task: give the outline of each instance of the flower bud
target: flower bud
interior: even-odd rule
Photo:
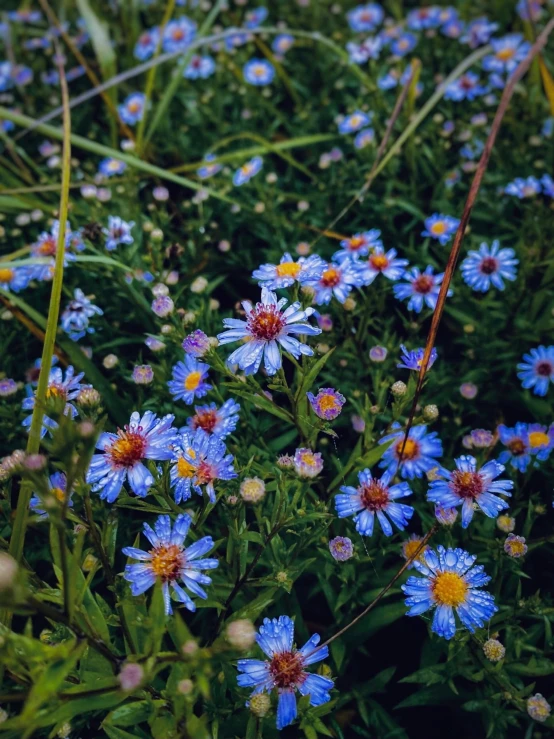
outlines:
[[[401,397],[405,395],[407,390],[407,387],[405,383],[401,381],[396,381],[391,387],[392,394],[396,397]]]
[[[118,676],[118,680],[122,689],[125,691],[134,691],[140,686],[144,678],[144,671],[141,665],[134,663],[127,663],[122,668]]]
[[[240,619],[230,623],[227,627],[226,632],[227,641],[235,648],[245,651],[251,647],[255,642],[256,631],[252,622],[248,619]]]

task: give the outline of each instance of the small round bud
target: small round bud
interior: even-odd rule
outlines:
[[[34,471],[39,471],[45,468],[47,461],[46,457],[41,454],[31,454],[26,457],[24,462],[24,466],[27,470]]]
[[[144,679],[144,671],[141,665],[134,663],[127,663],[122,668],[118,676],[118,680],[122,689],[125,691],[134,691],[140,686]]]
[[[511,558],[519,558],[525,555],[528,549],[525,537],[518,536],[514,534],[510,533],[506,539],[504,545],[504,550]]]
[[[182,679],[177,685],[177,690],[180,694],[185,695],[189,695],[193,692],[194,685],[191,679]]]
[[[192,640],[188,640],[182,645],[181,650],[184,655],[190,656],[196,653],[198,649],[198,645],[196,641]]]
[[[265,717],[269,711],[271,706],[270,696],[266,693],[257,693],[251,697],[248,706],[250,710],[256,717],[261,718]]]
[[[191,292],[198,294],[203,293],[208,285],[208,281],[204,276],[199,276],[192,282],[190,288]]]
[[[247,478],[242,481],[239,491],[241,496],[245,502],[254,503],[254,504],[259,502],[265,497],[265,483],[260,478],[254,477],[256,478]]]
[[[458,516],[458,512],[456,508],[452,508],[444,507],[440,505],[436,505],[435,510],[435,516],[438,522],[443,525],[449,526],[453,525],[456,520]]]
[[[294,460],[292,456],[288,455],[280,455],[277,460],[277,466],[282,469],[291,469],[294,465]]]
[[[354,552],[352,541],[347,537],[338,536],[329,541],[329,547],[331,554],[336,561],[342,562],[348,560],[353,556]]]
[[[110,369],[114,367],[118,364],[119,361],[118,357],[114,354],[109,354],[104,357],[103,361],[103,365],[106,369]]]
[[[369,358],[374,362],[379,363],[385,361],[388,353],[387,348],[377,345],[371,348],[369,352]]]
[[[16,560],[12,556],[4,552],[0,552],[0,593],[9,591],[15,586],[18,575],[18,565]]]
[[[169,295],[169,290],[166,284],[158,283],[152,288],[152,292],[155,297],[163,297]]]
[[[151,305],[152,310],[158,317],[162,318],[166,317],[171,314],[174,310],[174,302],[170,297],[166,295],[162,295],[154,299]]]
[[[164,335],[168,335],[172,333],[174,329],[174,327],[170,324],[165,324],[161,326],[161,333]]]
[[[405,383],[401,381],[396,381],[391,387],[392,394],[396,397],[401,397],[405,395],[407,390],[407,387]]]
[[[424,407],[423,412],[424,419],[428,421],[433,421],[437,419],[439,415],[439,411],[437,406],[433,404]]]
[[[248,619],[240,619],[230,623],[227,627],[226,632],[226,639],[235,648],[245,651],[251,647],[255,642],[256,631],[253,622]]]
[[[82,439],[86,439],[92,437],[95,433],[95,428],[94,424],[90,421],[84,421],[80,422],[77,426],[77,430]]]
[[[47,644],[52,643],[52,639],[53,633],[51,629],[43,629],[40,633],[39,635],[39,639],[41,643]]]
[[[349,312],[353,311],[356,307],[357,303],[356,302],[353,298],[346,298],[346,299],[343,304],[344,311],[345,310]]]
[[[158,242],[158,243],[162,241],[164,237],[164,234],[162,230],[158,228],[154,228],[151,232],[150,236],[152,240],[153,241]]]
[[[134,367],[132,375],[132,379],[135,384],[142,385],[148,385],[153,381],[154,377],[153,371],[151,365],[138,365]]]
[[[535,695],[528,698],[527,703],[527,711],[530,717],[539,722],[544,722],[550,715],[551,711],[551,707],[542,694],[536,693]]]
[[[490,637],[483,645],[483,651],[487,659],[492,662],[498,662],[502,660],[505,656],[506,650],[502,643],[496,639]]]
[[[288,578],[288,577],[287,573],[283,571],[279,571],[276,575],[275,577],[277,581],[277,582],[282,584],[287,582]]]
[[[97,408],[101,403],[101,395],[94,387],[85,387],[80,390],[77,396],[76,401],[82,410],[92,410]]]

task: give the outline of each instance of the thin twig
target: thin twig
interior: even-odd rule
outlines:
[[[467,226],[502,122],[516,86],[528,70],[533,60],[545,46],[549,36],[554,28],[554,18],[552,18],[537,38],[526,56],[520,63],[508,80],[492,123],[488,137],[471,185],[445,270],[427,339],[423,357],[420,368],[415,392],[399,456],[399,467],[402,463],[405,448],[413,421],[440,323],[443,314],[448,291],[454,272]]]

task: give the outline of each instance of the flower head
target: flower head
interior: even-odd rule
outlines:
[[[0,381],[0,397],[8,397],[18,392],[18,385],[16,381],[11,378],[2,378]]]
[[[198,54],[194,54],[191,58],[189,63],[183,74],[184,78],[193,80],[200,79],[206,79],[214,73],[216,69],[216,63],[212,57],[208,55],[202,56]]]
[[[532,388],[534,394],[541,396],[546,396],[550,383],[554,383],[554,345],[546,347],[542,345],[536,348],[532,348],[528,354],[524,354],[523,358],[523,362],[517,365],[518,371],[518,376],[522,381],[523,388],[528,389]]]
[[[534,695],[529,697],[527,701],[527,711],[530,717],[537,721],[542,722],[546,721],[549,717],[551,712],[551,706],[539,692]]]
[[[133,370],[132,375],[132,379],[135,384],[143,385],[147,385],[151,383],[154,378],[154,374],[151,365],[136,365]]]
[[[191,405],[195,399],[205,396],[212,387],[206,380],[208,376],[209,365],[200,362],[190,355],[185,355],[184,362],[179,362],[172,367],[172,380],[167,383],[170,392],[175,400],[183,400],[187,405]]]
[[[410,607],[407,616],[416,616],[435,608],[431,630],[448,640],[456,634],[456,625],[455,612],[463,625],[472,633],[486,623],[498,609],[495,605],[493,596],[479,589],[490,581],[481,565],[473,567],[476,557],[461,549],[446,549],[439,544],[436,552],[429,548],[424,554],[423,562],[414,561],[415,568],[423,577],[410,576],[402,589],[408,597],[405,602]]]
[[[338,128],[340,134],[349,134],[358,131],[371,123],[372,116],[358,110],[351,114],[344,117],[344,118],[339,124]]]
[[[388,354],[387,348],[377,345],[370,348],[369,354],[369,358],[374,362],[379,363],[384,362]]]
[[[143,526],[143,530],[152,547],[148,552],[132,547],[127,547],[122,550],[123,554],[132,559],[138,560],[140,564],[128,564],[125,569],[124,577],[131,585],[131,591],[134,596],[140,595],[155,585],[156,581],[161,581],[166,615],[172,614],[170,586],[173,590],[174,597],[190,611],[196,611],[195,604],[184,588],[202,599],[207,599],[207,594],[202,586],[211,584],[211,578],[200,571],[218,568],[218,560],[204,557],[214,546],[211,536],[203,537],[185,549],[184,542],[191,525],[191,517],[186,514],[179,514],[172,527],[169,515],[159,516],[153,530],[146,522]]]
[[[67,492],[67,481],[65,473],[61,472],[55,472],[48,478],[48,488],[50,493],[61,506],[65,503]],[[44,502],[36,492],[31,496],[30,507],[32,511],[44,519],[48,519],[48,514],[44,507]],[[73,507],[73,502],[69,493],[68,507]]]
[[[529,450],[532,456],[541,461],[546,460],[550,455],[550,453],[554,447],[554,423],[548,427],[535,423],[528,426],[528,437]]]
[[[269,84],[273,81],[275,74],[275,69],[271,63],[264,59],[252,59],[244,65],[243,72],[244,80],[248,83],[255,86],[261,86]]]
[[[516,266],[519,262],[515,257],[514,249],[499,249],[499,240],[494,240],[490,247],[485,243],[481,243],[479,251],[471,251],[461,265],[462,276],[465,282],[476,291],[486,292],[493,286],[500,290],[505,289],[504,280],[515,281],[517,271]]]
[[[60,319],[61,327],[69,336],[73,341],[77,341],[85,335],[94,333],[95,329],[89,326],[89,319],[95,315],[103,315],[103,311],[98,306],[94,305],[89,297],[85,296],[83,292],[80,288],[76,288],[74,292],[74,298],[67,305],[61,315]]]
[[[194,431],[198,428],[201,428],[209,434],[213,434],[223,439],[235,430],[239,417],[240,405],[232,399],[227,399],[219,409],[214,402],[204,406],[194,406],[195,414],[187,419],[187,423],[189,428]],[[183,432],[187,429],[180,429]]]
[[[541,184],[539,180],[532,176],[525,178],[516,178],[503,189],[506,194],[515,196],[521,199],[525,199],[533,197],[541,193]]]
[[[397,499],[409,496],[413,493],[406,481],[390,486],[393,475],[389,470],[385,471],[380,479],[374,478],[368,468],[358,474],[359,485],[355,488],[351,486],[342,486],[340,490],[342,494],[336,496],[335,501],[338,516],[341,518],[353,516],[357,531],[363,536],[372,536],[376,516],[385,536],[392,536],[393,530],[389,518],[399,530],[404,530],[414,511],[412,507],[396,502]]]
[[[502,643],[496,639],[490,637],[483,645],[483,651],[487,659],[492,662],[498,662],[502,660],[505,656],[506,650]]]
[[[307,397],[314,412],[318,417],[327,420],[332,420],[338,417],[346,400],[342,394],[332,388],[323,388],[318,391],[317,397],[310,392],[306,393]]]
[[[408,299],[408,309],[413,310],[417,313],[421,312],[424,305],[434,310],[436,306],[440,290],[440,286],[444,277],[444,273],[433,275],[433,267],[429,266],[422,272],[416,267],[404,273],[403,278],[406,281],[397,283],[393,286],[393,291],[396,298],[401,300]],[[447,295],[452,296],[452,290],[449,289]]]
[[[310,280],[318,280],[326,267],[325,261],[315,254],[308,257],[300,257],[296,262],[288,252],[283,255],[278,265],[268,264],[264,264],[254,271],[252,275],[253,279],[257,280],[260,287],[264,287],[273,290],[285,288],[289,287],[296,282],[303,284]]]
[[[265,369],[268,375],[273,375],[283,366],[279,346],[297,359],[302,355],[313,356],[313,350],[290,334],[318,335],[322,329],[310,325],[307,320],[314,312],[313,307],[302,310],[300,302],[292,303],[286,310],[282,310],[288,301],[284,298],[278,301],[276,293],[262,287],[261,301],[254,306],[249,300],[242,303],[248,320],[232,319],[224,319],[224,326],[227,330],[217,336],[221,345],[245,339],[247,341],[227,358],[228,365],[237,364],[247,375],[257,373],[263,358]]]
[[[405,274],[405,269],[408,265],[408,260],[404,259],[396,258],[397,252],[394,248],[385,252],[383,246],[375,246],[372,251],[367,260],[359,260],[359,276],[361,284],[368,286],[373,283],[377,276],[381,274],[391,281],[395,281],[401,278]]]
[[[130,94],[121,105],[118,106],[118,113],[121,120],[128,125],[134,125],[142,119],[144,111],[145,101],[145,97],[144,93],[136,92]]]
[[[487,87],[480,84],[480,80],[478,75],[472,72],[466,72],[448,86],[444,96],[444,100],[451,100],[459,102],[466,100],[470,101],[474,100],[478,97],[487,93]]]
[[[294,37],[289,34],[280,34],[274,38],[272,45],[272,49],[276,54],[283,55],[293,46],[294,42]]]
[[[206,154],[204,157],[204,163],[196,172],[198,176],[202,179],[207,179],[213,176],[218,173],[222,169],[222,165],[218,163],[213,163],[214,158],[215,160],[215,155],[211,154]]]
[[[449,507],[462,506],[462,527],[467,528],[473,517],[476,505],[487,517],[496,518],[499,512],[509,507],[507,502],[497,494],[511,496],[510,491],[515,483],[509,480],[499,480],[495,479],[506,469],[503,465],[493,460],[489,461],[478,471],[476,459],[469,455],[464,455],[455,460],[456,468],[452,473],[443,468],[439,470],[439,479],[431,482],[427,497],[428,500]]]
[[[118,245],[125,244],[131,244],[135,241],[131,234],[131,230],[135,225],[134,221],[127,222],[118,216],[110,216],[108,218],[108,227],[101,229],[106,238],[105,247],[109,252],[115,250]]]
[[[530,48],[530,43],[524,40],[522,34],[509,34],[499,39],[493,39],[489,42],[494,52],[490,55],[486,56],[483,60],[483,70],[490,72],[511,74],[526,56]]]
[[[11,291],[16,292],[26,288],[33,277],[33,271],[25,268],[26,267],[4,267],[0,269],[0,288]]]
[[[74,367],[68,366],[65,373],[65,378],[62,370],[58,367],[52,368],[50,372],[46,394],[46,400],[52,402],[59,402],[62,406],[64,415],[74,418],[77,414],[77,410],[75,406],[71,401],[76,399],[80,391],[84,387],[80,382],[85,373],[74,374]],[[46,414],[43,419],[43,424],[41,432],[41,436],[45,435],[47,431],[57,428],[58,424]],[[35,394],[22,401],[22,408],[25,410],[33,410],[35,402]],[[31,414],[22,422],[24,427],[30,428],[32,416]]]
[[[356,7],[347,13],[347,20],[351,29],[356,32],[372,32],[383,21],[384,15],[383,8],[377,3],[368,3]]]
[[[166,52],[184,52],[193,40],[196,34],[197,24],[185,16],[182,16],[176,20],[173,20],[166,24],[163,34],[163,50]]]
[[[528,548],[526,544],[526,538],[510,533],[504,543],[504,550],[511,558],[519,558],[523,556],[527,553]]]
[[[220,437],[208,434],[203,428],[198,428],[193,432],[181,429],[180,436],[174,443],[171,455],[170,481],[173,488],[176,503],[190,499],[192,490],[202,497],[204,489],[212,503],[216,503],[216,497],[214,483],[218,480],[229,480],[238,476],[233,467],[234,459],[232,455],[228,454],[224,443]]]
[[[382,249],[383,245],[380,238],[381,232],[379,229],[371,229],[371,230],[355,234],[356,235],[340,241],[341,250],[335,253],[334,258],[340,259],[345,257],[356,258],[360,256],[366,256],[377,248]]]
[[[307,672],[305,668],[328,657],[328,647],[316,648],[321,638],[315,633],[299,651],[294,646],[294,623],[288,616],[281,616],[277,619],[265,619],[255,640],[269,660],[245,659],[238,661],[237,668],[239,673],[237,680],[239,686],[253,688],[252,700],[260,693],[276,689],[278,694],[277,727],[280,730],[294,722],[297,715],[295,691],[299,691],[301,695],[309,695],[311,706],[318,706],[331,700],[329,692],[333,687],[333,681],[321,675]]]
[[[421,348],[414,350],[408,351],[404,345],[401,345],[401,349],[402,353],[401,358],[401,363],[397,364],[397,368],[404,368],[416,371],[420,371],[424,356],[425,349]],[[427,371],[432,367],[437,357],[437,351],[433,346],[427,367]]]
[[[197,358],[204,356],[210,348],[210,341],[207,335],[199,329],[197,329],[183,339],[182,347],[187,355]]]
[[[110,177],[122,174],[125,170],[127,166],[125,162],[109,157],[102,159],[99,166],[99,172],[106,177]]]
[[[375,139],[375,133],[374,129],[370,128],[364,128],[357,133],[354,139],[354,145],[356,149],[361,150],[374,143]]]
[[[135,58],[141,61],[145,61],[153,55],[159,42],[159,31],[157,27],[153,27],[144,31],[139,37],[134,48],[134,54]]]
[[[420,234],[424,237],[429,237],[438,240],[441,245],[446,245],[456,231],[460,223],[459,219],[446,215],[436,213],[424,220],[425,230]]]
[[[412,534],[409,539],[405,540],[402,546],[402,554],[405,560],[409,560],[415,553],[420,548],[423,538],[415,534]],[[416,558],[418,561],[423,562],[423,556],[428,547],[424,546],[419,553]],[[414,568],[413,561],[409,564],[408,569]]]
[[[307,448],[298,448],[295,452],[293,460],[293,464],[296,474],[302,478],[312,478],[317,476],[323,469],[323,462],[321,453],[316,453]]]
[[[487,43],[492,35],[498,28],[498,24],[489,21],[485,16],[474,20],[469,23],[464,34],[461,38],[461,42],[467,44],[472,48],[476,48]]]
[[[256,156],[236,170],[233,176],[233,184],[236,186],[241,186],[251,180],[262,168],[263,164],[263,160],[260,156]]]
[[[361,285],[360,266],[349,259],[342,259],[340,263],[334,262],[329,262],[317,280],[307,280],[305,285],[314,289],[315,294],[314,299],[317,305],[326,305],[330,303],[333,296],[341,303],[344,304],[353,287]]]
[[[352,542],[348,537],[338,536],[329,541],[329,549],[333,558],[337,561],[342,562],[348,560],[353,556],[354,550]]]
[[[255,504],[261,501],[265,496],[265,483],[259,478],[255,477],[253,478],[245,478],[241,483],[239,490],[242,499],[246,502]]]
[[[436,459],[443,454],[442,444],[436,432],[427,433],[427,425],[418,425],[411,428],[408,437],[404,444],[405,432],[401,429],[380,439],[379,445],[394,440],[384,453],[380,466],[387,469],[391,476],[397,473],[400,459],[402,460],[400,472],[401,476],[409,479],[420,478],[436,466]],[[399,424],[395,423],[392,428],[399,429]]]
[[[87,475],[87,483],[92,484],[93,491],[100,492],[100,498],[112,503],[118,496],[125,481],[128,481],[132,491],[139,497],[144,497],[155,480],[144,463],[147,460],[165,461],[171,458],[173,445],[177,439],[177,433],[172,424],[175,416],[169,414],[159,419],[152,411],[147,411],[141,416],[137,411],[132,414],[128,425],[118,430],[117,434],[105,432],[100,435],[96,447],[104,453],[93,455]]]

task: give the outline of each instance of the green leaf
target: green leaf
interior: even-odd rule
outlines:
[[[110,739],[136,739],[136,734],[132,734],[124,730],[114,726],[103,724],[103,729]]]
[[[292,415],[284,409],[276,405],[265,396],[259,394],[255,394],[246,390],[242,387],[237,388],[234,383],[231,384],[227,383],[225,384],[232,389],[233,394],[241,397],[251,403],[257,408],[265,411],[289,423],[293,423]]]
[[[166,627],[166,620],[165,607],[161,580],[157,579],[153,591],[149,612],[149,619],[148,642],[147,648],[150,654],[155,655],[160,651]]]
[[[116,73],[116,56],[115,49],[111,41],[108,30],[108,25],[102,22],[95,13],[87,0],[76,0],[77,5],[79,12],[85,23],[88,33],[102,72],[103,78],[107,79]]]
[[[246,606],[233,614],[233,620],[241,618],[248,618],[255,621],[257,617],[273,603],[275,594],[278,592],[279,588],[275,587],[270,587],[265,590]]]
[[[110,712],[103,722],[103,727],[110,726],[133,726],[149,720],[151,716],[154,707],[151,701],[141,700],[123,704]]]
[[[371,468],[379,462],[387,450],[395,442],[394,438],[382,444],[379,444],[367,452],[358,459],[355,467],[359,469]]]

